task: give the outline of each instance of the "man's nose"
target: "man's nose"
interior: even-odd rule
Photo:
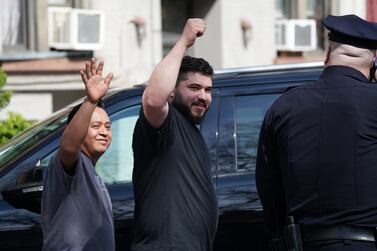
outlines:
[[[202,90],[199,90],[198,97],[200,99],[206,100],[206,93],[204,89],[200,89]]]
[[[108,128],[107,130],[106,126],[101,126],[99,132],[101,135],[107,135],[108,133]]]

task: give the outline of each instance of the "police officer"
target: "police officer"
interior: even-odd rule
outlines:
[[[354,15],[329,16],[322,22],[329,31],[329,47],[326,55],[325,68],[319,80],[290,90],[281,96],[270,108],[265,117],[261,130],[258,149],[256,172],[257,189],[264,209],[266,223],[276,238],[283,236],[287,216],[293,216],[295,221],[299,224],[304,250],[376,250],[374,233],[377,226],[377,84],[369,82],[370,77],[374,75],[372,68],[377,44],[377,24],[366,21]]]

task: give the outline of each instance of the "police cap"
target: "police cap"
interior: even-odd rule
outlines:
[[[355,15],[334,16],[330,15],[323,20],[323,25],[330,31],[328,40],[357,47],[369,49],[377,49],[377,23],[371,22],[366,21]]]

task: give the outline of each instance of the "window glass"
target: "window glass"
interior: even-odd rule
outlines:
[[[120,111],[114,114],[110,115],[112,136],[112,141],[110,146],[103,156],[101,156],[96,165],[96,171],[101,178],[108,184],[131,182],[132,180],[133,161],[132,140],[134,127],[139,115],[140,105],[137,105]],[[47,167],[50,159],[56,151],[54,151],[40,161],[40,167]]]
[[[2,7],[0,10],[0,42],[3,47],[2,49],[6,52],[10,52],[18,50],[26,50],[27,38],[27,34],[26,30],[27,26],[26,13],[26,0],[2,0]]]
[[[234,97],[232,96],[230,97],[221,97],[220,106],[219,124],[218,135],[217,157],[218,173],[219,175],[223,174],[232,173],[236,172],[235,143],[235,128],[234,101]]]
[[[2,170],[2,166],[9,162],[11,160],[15,158],[24,151],[28,149],[33,145],[41,141],[46,137],[65,126],[67,117],[68,110],[66,109],[52,117],[37,124],[36,124],[20,134],[10,141],[5,145],[0,148],[0,173]]]
[[[218,96],[218,90],[212,89],[212,102],[208,111],[206,114],[205,119],[201,124],[200,127],[201,132],[206,143],[207,144],[210,155],[211,165],[211,170],[213,175],[217,174],[216,173],[216,153],[217,137],[218,131],[217,132],[218,117],[218,110],[219,100],[217,94]]]
[[[276,18],[288,19],[291,18],[290,13],[290,0],[275,0],[275,6],[276,10],[275,12]]]
[[[57,150],[56,150],[52,152],[48,155],[42,159],[41,159],[39,164],[43,169],[43,167],[47,167],[49,163],[50,160]]]
[[[39,181],[41,180],[41,170],[39,167],[42,163],[35,163],[19,164],[16,166],[10,165],[6,166],[9,162],[21,155],[31,147],[43,140],[47,137],[63,127],[66,123],[67,115],[68,110],[63,110],[52,117],[29,128],[24,132],[14,138],[1,148],[0,149],[0,172],[6,171],[11,168],[6,174],[2,176],[0,186],[0,191],[10,187],[28,182]],[[49,156],[45,161],[47,162],[46,167],[51,156]],[[0,192],[0,199],[2,199],[2,195]]]
[[[103,156],[99,160],[96,165],[96,171],[107,184],[130,182],[132,181],[133,159],[132,140],[134,127],[139,115],[140,105],[137,105],[120,111],[110,116],[112,123],[111,127],[112,135],[112,142],[109,148]]]
[[[260,128],[267,110],[275,99],[277,98],[278,94],[270,94],[268,95],[238,96],[235,98],[236,110],[236,128],[237,150],[237,172],[244,172],[242,171],[255,172],[255,167],[257,150]]]

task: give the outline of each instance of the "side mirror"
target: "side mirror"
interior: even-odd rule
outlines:
[[[41,201],[43,188],[42,177],[42,169],[38,166],[25,171],[17,176],[16,185],[6,190],[2,191],[3,198],[15,208],[23,208],[36,213],[40,214],[41,210]]]

